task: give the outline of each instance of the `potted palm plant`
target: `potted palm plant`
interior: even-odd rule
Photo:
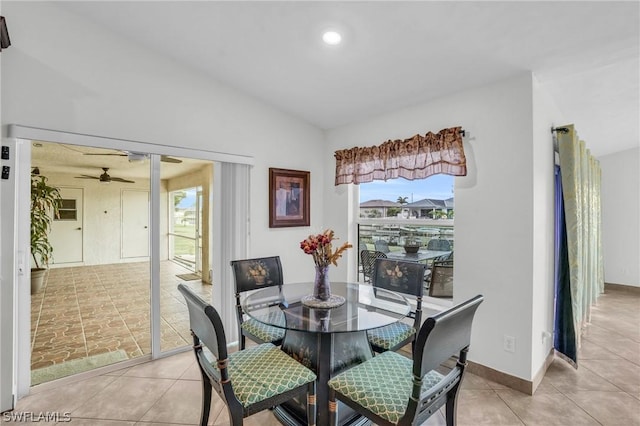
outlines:
[[[47,184],[47,177],[32,173],[31,178],[31,218],[30,249],[35,268],[31,268],[31,293],[37,293],[42,287],[49,262],[52,258],[53,248],[48,239],[51,228],[51,224],[53,216],[58,216],[58,211],[63,201],[58,189]]]

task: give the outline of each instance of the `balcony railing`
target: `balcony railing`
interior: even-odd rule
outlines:
[[[358,231],[359,251],[364,249],[375,250],[375,245],[376,241],[383,241],[387,243],[390,251],[401,251],[406,243],[412,241],[418,244],[422,248],[427,248],[430,240],[437,239],[442,239],[447,240],[452,250],[454,246],[454,219],[440,219],[436,220],[428,219],[395,219],[360,219],[358,222]]]

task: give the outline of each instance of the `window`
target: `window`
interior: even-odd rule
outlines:
[[[77,200],[73,199],[63,199],[60,206],[58,210],[58,217],[55,217],[54,220],[69,220],[73,221],[77,220],[77,205],[76,207]]]
[[[358,225],[358,251],[367,250],[375,250],[393,254],[414,253],[419,249],[422,255],[415,258],[424,259],[429,264],[436,258],[454,253],[454,177],[449,175],[435,175],[425,179],[410,181],[399,179],[373,182],[359,185],[360,207]]]

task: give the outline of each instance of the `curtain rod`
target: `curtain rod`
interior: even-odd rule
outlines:
[[[569,131],[569,129],[565,127],[556,127],[558,128],[551,127],[551,133],[556,132],[564,133],[568,133]]]

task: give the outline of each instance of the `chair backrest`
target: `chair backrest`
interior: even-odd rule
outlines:
[[[417,330],[420,326],[422,318],[422,301],[424,285],[424,274],[427,266],[423,263],[407,261],[401,261],[383,258],[379,258],[375,260],[372,278],[372,283],[373,287],[383,288],[416,297],[416,309],[409,314],[409,317],[414,319],[413,327]]]
[[[375,260],[372,277],[372,283],[374,287],[384,288],[390,290],[418,297],[422,297],[423,293],[423,283],[426,264],[417,262],[394,260],[386,258],[379,258]]]
[[[432,239],[428,242],[427,246],[427,250],[448,251],[452,250],[451,249],[451,244],[449,240],[438,238],[434,239]]]
[[[362,250],[360,253],[360,258],[362,269],[363,274],[366,281],[370,282],[373,274],[374,263],[376,259],[381,258],[385,258],[387,257],[385,253],[379,251],[369,250]]]
[[[279,256],[273,256],[271,257],[266,257],[231,261],[231,265],[233,269],[235,281],[235,290],[236,296],[243,292],[271,286],[279,286],[283,284],[283,275],[281,262]]]
[[[431,274],[429,290],[429,296],[436,297],[453,297],[453,266],[454,264],[452,260],[443,260],[441,261],[434,261],[431,268]]]
[[[182,294],[186,301],[189,313],[190,327],[194,336],[194,347],[201,343],[215,356],[217,360],[223,360],[227,359],[227,349],[226,338],[222,322],[216,310],[209,304],[204,301],[192,290],[184,284],[179,284],[178,289]]]
[[[459,362],[466,363],[466,351],[470,343],[472,323],[477,308],[484,299],[482,295],[478,295],[473,298],[431,317],[427,318],[419,330],[413,356],[413,376],[420,378],[432,370],[434,370],[453,355],[460,354]]]
[[[388,246],[388,242],[384,240],[377,240],[374,242],[375,248],[376,250],[385,253],[389,253],[390,251],[389,247]]]

